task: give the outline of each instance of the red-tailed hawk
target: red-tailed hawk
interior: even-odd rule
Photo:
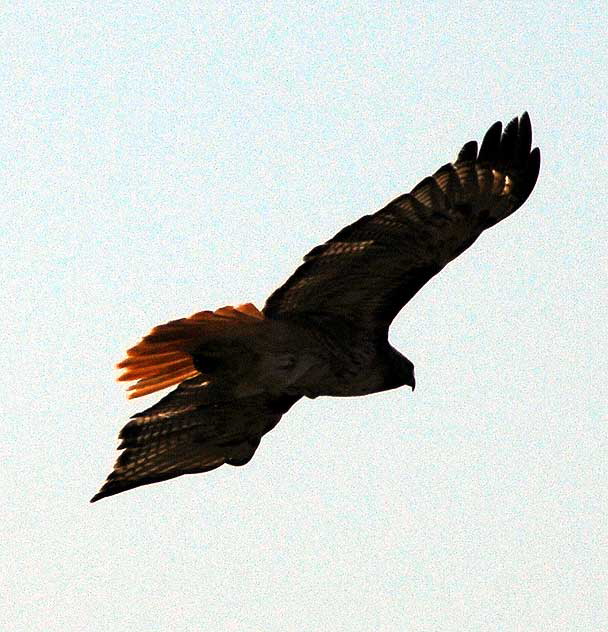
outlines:
[[[510,215],[524,203],[536,184],[541,158],[538,148],[531,150],[532,131],[527,112],[505,127],[497,121],[486,134],[479,150],[476,141],[466,143],[453,164],[448,164],[373,215],[364,216],[309,253],[288,281],[270,296],[262,312],[250,304],[200,312],[156,327],[129,351],[118,367],[124,371],[118,380],[133,381],[129,397],[138,397],[179,383],[178,387],[150,408],[133,416],[120,433],[122,452],[106,482],[92,501],[133,488],[190,473],[206,472],[224,464],[243,465],[253,457],[263,435],[272,429],[295,402],[304,397],[365,395],[406,385],[415,388],[414,365],[388,343],[388,329],[395,316],[426,282],[473,243],[484,230]]]

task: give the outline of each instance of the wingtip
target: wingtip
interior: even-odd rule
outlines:
[[[531,151],[529,159],[531,163],[537,163],[540,168],[541,154],[539,147],[536,147]]]
[[[477,141],[472,141],[466,142],[460,151],[457,158],[457,162],[473,162],[477,160],[478,154],[478,146]]]
[[[488,130],[485,135],[482,142],[478,157],[478,160],[482,162],[491,160],[495,154],[500,144],[500,140],[502,135],[502,121],[496,121]]]
[[[104,498],[115,494],[123,490],[117,489],[112,489],[111,475],[114,473],[112,472],[108,477],[99,490],[89,501],[90,503],[94,503]]]
[[[518,160],[524,161],[528,158],[532,145],[532,131],[531,122],[528,113],[524,112],[521,116],[519,121],[518,140]]]
[[[129,488],[104,491],[105,484],[96,495],[92,497],[89,502],[92,504],[102,499],[119,493]]]
[[[129,484],[120,484],[121,481],[112,480],[112,475],[116,473],[113,471],[109,476],[98,492],[90,499],[89,503],[94,503],[102,499],[128,490],[139,485],[141,483]]]
[[[515,117],[509,121],[505,127],[500,142],[500,157],[503,162],[508,164],[516,159],[519,146],[520,135],[519,134],[520,128],[519,121],[519,117]]]

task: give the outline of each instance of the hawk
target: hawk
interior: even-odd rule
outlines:
[[[490,127],[479,149],[475,140],[465,144],[454,161],[420,182],[410,193],[402,195],[374,214],[367,215],[339,231],[332,239],[310,251],[286,283],[271,294],[261,312],[252,303],[202,312],[154,327],[117,366],[123,371],[118,380],[132,381],[129,397],[138,397],[178,384],[177,388],[146,410],[133,416],[119,434],[121,453],[109,477],[91,502],[129,489],[183,475],[208,471],[225,464],[241,467],[253,457],[263,435],[273,429],[285,413],[302,397],[365,395],[404,386],[415,387],[414,364],[388,343],[388,327],[405,304],[443,267],[472,245],[483,231],[512,214],[525,202],[536,184],[540,165],[540,149],[531,149],[532,131],[527,112],[503,128],[499,121]]]

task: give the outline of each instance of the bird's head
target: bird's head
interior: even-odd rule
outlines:
[[[388,375],[386,376],[387,380],[387,387],[390,389],[406,385],[411,387],[413,392],[415,388],[415,381],[414,364],[407,358],[391,347],[390,359]]]

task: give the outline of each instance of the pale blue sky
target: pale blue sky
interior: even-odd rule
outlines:
[[[0,628],[21,631],[333,631],[607,630],[606,593],[606,240],[606,22],[600,2],[475,3],[463,2],[403,3],[20,2],[1,10],[1,213],[2,443],[2,514]],[[116,434],[131,414],[155,400],[127,402],[112,366],[153,325],[197,311],[251,300],[261,307],[267,295],[287,278],[306,252],[364,213],[373,212],[454,157],[464,142],[528,109],[543,159],[538,186],[522,210],[490,231],[422,290],[395,321],[390,340],[416,364],[417,386],[364,398],[302,401],[266,436],[250,465],[176,479],[89,504],[115,459]]]

